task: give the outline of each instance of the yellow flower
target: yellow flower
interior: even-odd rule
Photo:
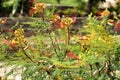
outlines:
[[[64,27],[68,27],[74,22],[72,18],[66,17],[67,18],[62,18],[60,23],[60,27],[63,28]]]
[[[13,38],[12,43],[16,44],[20,44],[19,43],[15,38],[14,40]]]
[[[35,14],[42,14],[43,13],[45,8],[46,8],[46,4],[44,3],[35,3],[35,4],[32,8],[31,6],[31,10],[29,12],[30,16],[33,16]]]
[[[110,11],[107,9],[105,9],[102,13],[102,17],[105,17],[110,15]]]
[[[35,7],[39,9],[39,8],[43,9],[46,8],[46,4],[44,3],[37,3],[36,2]]]
[[[37,9],[37,13],[43,13],[44,9],[46,8],[46,4],[44,3],[36,3],[34,7],[35,8]]]

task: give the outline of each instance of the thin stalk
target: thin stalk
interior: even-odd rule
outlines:
[[[30,56],[28,56],[23,47],[21,41],[19,41],[21,49],[22,49],[22,51],[27,58],[31,61],[34,62]]]
[[[59,44],[57,47],[59,50],[60,51],[61,50]],[[57,41],[57,38],[55,38],[55,41]]]
[[[69,26],[65,28],[66,34],[66,39],[65,43],[67,46],[68,49],[69,44],[70,36],[69,38],[70,35],[69,30]],[[67,53],[68,53],[69,50],[67,49],[65,51],[64,59],[65,58]]]
[[[69,31],[69,27],[67,27],[66,30],[66,45],[68,46],[69,45],[69,41],[70,37],[68,36],[70,36]]]
[[[49,36],[51,40],[52,44],[52,45],[57,56],[58,57],[59,57],[55,44],[53,39],[52,38],[51,34],[49,32]]]

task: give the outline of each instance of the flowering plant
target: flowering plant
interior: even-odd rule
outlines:
[[[114,67],[119,64],[119,58],[117,55],[119,51],[119,41],[111,35],[109,33],[106,29],[106,24],[105,26],[107,20],[106,18],[99,21],[97,18],[90,15],[88,17],[85,21],[82,29],[78,30],[78,32],[75,32],[71,30],[72,25],[76,22],[75,18],[67,17],[59,17],[59,15],[57,15],[51,14],[48,19],[47,16],[41,17],[40,15],[39,13],[44,12],[44,4],[40,3],[36,3],[34,7],[37,9],[33,14],[38,14],[39,18],[33,18],[34,21],[30,22],[25,22],[22,24],[27,24],[32,26],[31,29],[34,32],[32,37],[27,37],[25,35],[25,30],[21,27],[12,31],[13,32],[7,32],[10,34],[8,35],[1,31],[0,39],[2,39],[5,41],[5,45],[4,43],[0,45],[0,54],[4,56],[0,59],[2,60],[3,58],[6,64],[9,60],[9,65],[13,65],[13,69],[7,74],[15,74],[13,75],[19,74],[21,75],[23,80],[29,80],[27,79],[34,80],[88,80],[88,79],[92,80],[99,79],[99,80],[103,79],[118,79],[119,77],[113,72],[119,68]],[[10,38],[6,38],[7,35]],[[113,61],[117,60],[115,63]],[[19,70],[21,70],[20,74]],[[105,17],[107,17],[106,14]],[[41,10],[42,7],[42,11]]]

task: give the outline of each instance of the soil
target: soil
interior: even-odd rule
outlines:
[[[29,30],[27,29],[32,26],[25,24],[23,26],[22,22],[29,22],[34,21],[29,17],[9,17],[5,18],[7,17],[3,17],[1,18],[6,20],[6,23],[5,24],[1,24],[0,27],[3,31],[3,32],[7,32],[9,30],[14,27],[14,29],[12,30],[14,30],[22,26],[25,30],[26,31],[26,35],[29,36],[33,35],[31,34],[33,33]]]
[[[6,23],[5,24],[1,24],[0,27],[3,31],[4,29],[4,32],[8,31],[10,29],[15,26],[17,26],[13,29],[16,29],[20,27],[21,25],[23,27],[26,33],[26,36],[30,36],[34,34],[33,33],[31,30],[27,30],[32,26],[25,24],[23,26],[22,22],[29,22],[34,21],[32,18],[28,17],[1,17],[1,19],[6,19]],[[73,30],[77,31],[77,28],[80,27],[81,27],[82,23],[82,21],[86,18],[84,17],[77,17],[77,19],[73,26],[72,25],[71,30]]]

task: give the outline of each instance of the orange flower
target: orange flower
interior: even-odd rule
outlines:
[[[32,16],[37,13],[37,9],[33,7],[31,7],[31,9],[29,11],[29,15]]]
[[[60,22],[61,20],[59,15],[56,14],[52,16],[50,20],[50,22],[52,25],[53,26],[52,29],[55,30],[59,28],[60,28]]]
[[[105,17],[110,15],[110,11],[107,9],[105,9],[102,13],[102,17]]]
[[[8,40],[5,40],[5,44],[7,44],[12,47],[15,47],[16,45],[16,43],[14,43]]]
[[[37,13],[37,8],[36,7],[32,7],[31,9],[34,15],[35,14]]]
[[[46,8],[46,4],[44,3],[37,3],[33,6],[35,7],[32,7],[29,13],[31,14],[29,15],[33,15],[38,13],[39,14],[43,13],[44,9]]]
[[[36,3],[35,6],[37,9],[42,9],[46,8],[46,4],[44,3]]]
[[[65,27],[69,27],[74,21],[72,18],[68,17],[64,18],[62,18],[60,24],[61,29],[62,28]]]
[[[60,23],[60,27],[63,28],[67,26],[67,23],[63,21]]]
[[[5,24],[7,20],[6,19],[2,19],[0,22],[1,24]]]
[[[58,21],[59,19],[60,21],[60,16],[58,15],[53,15],[51,19],[51,23],[54,23]]]
[[[54,15],[53,17],[52,15],[51,22],[50,20],[51,24],[55,27],[52,28],[56,29],[59,28],[70,27],[70,25],[74,23],[76,20],[75,16],[74,18],[66,17],[60,18],[60,16],[58,15]]]
[[[36,3],[34,7],[35,8],[36,8],[38,13],[43,13],[44,9],[46,8],[46,4],[44,3]]]

